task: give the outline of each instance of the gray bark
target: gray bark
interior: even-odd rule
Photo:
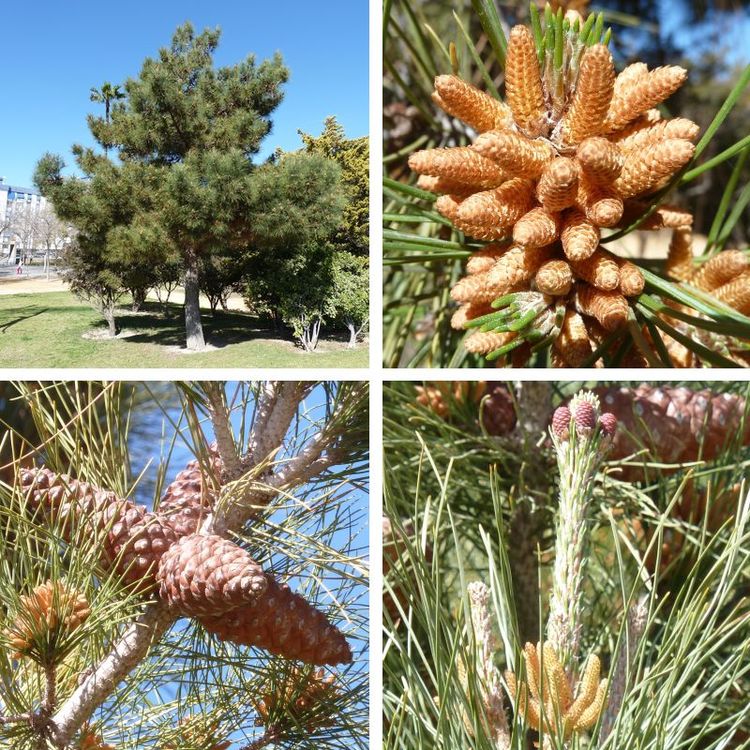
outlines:
[[[205,343],[200,315],[199,286],[199,275],[196,257],[188,257],[186,269],[184,275],[184,282],[185,298],[184,305],[186,340],[187,350],[199,351],[205,349]]]

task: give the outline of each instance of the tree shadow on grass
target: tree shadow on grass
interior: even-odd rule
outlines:
[[[185,331],[181,305],[168,305],[166,309],[158,303],[146,303],[138,314],[122,309],[118,314],[117,319],[120,330],[136,329],[137,333],[123,337],[121,341],[169,347],[185,348]],[[259,339],[269,339],[285,343],[293,344],[293,339],[285,333],[278,333],[266,326],[264,321],[250,314],[239,311],[219,311],[214,315],[204,311],[201,316],[206,343],[217,349]],[[101,327],[107,327],[102,320]]]
[[[30,312],[26,314],[18,316],[4,323],[0,323],[0,333],[7,333],[9,328],[29,319],[43,314],[49,311],[49,308],[40,308],[34,312]]]

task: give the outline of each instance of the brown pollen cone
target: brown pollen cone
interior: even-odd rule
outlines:
[[[211,534],[193,534],[179,540],[162,556],[157,575],[160,586],[160,597],[186,616],[221,614],[245,603],[254,601],[265,594],[267,587],[267,580],[261,568],[246,551],[227,539]]]
[[[717,254],[704,263],[689,279],[688,283],[703,291],[711,291],[737,278],[750,267],[750,263],[744,253],[738,250],[727,250]]]
[[[509,37],[505,71],[506,81],[506,97],[516,123],[527,136],[535,137],[543,131],[544,127],[543,121],[545,112],[543,91],[536,49],[533,37],[529,29],[519,25],[512,29]]]
[[[543,293],[555,296],[566,296],[569,292],[573,283],[573,273],[571,267],[566,261],[558,259],[553,259],[547,261],[541,265],[535,276],[535,284],[538,290]]]
[[[582,317],[576,311],[567,309],[560,336],[555,340],[554,346],[571,367],[582,367],[591,356],[593,352],[589,335]]]
[[[441,75],[436,77],[434,83],[439,105],[449,114],[463,121],[480,133],[511,124],[512,120],[512,114],[509,108],[500,101],[454,75]]]
[[[618,130],[659,103],[667,99],[683,84],[687,77],[687,71],[677,66],[665,66],[640,75],[633,80],[627,80],[621,88],[615,91],[604,126],[609,132]]]
[[[409,156],[409,166],[416,172],[437,177],[443,177],[480,188],[489,188],[494,187],[502,183],[505,175],[499,165],[469,147],[456,147],[419,151]]]
[[[75,746],[76,750],[115,750],[114,746],[105,743],[100,734],[87,724],[82,729],[78,742]]]
[[[302,726],[309,733],[324,727],[333,726],[334,722],[330,707],[338,693],[334,675],[326,675],[322,667],[307,674],[302,669],[293,668],[290,673],[282,677],[281,681],[269,681],[262,689],[262,699],[254,705],[258,714],[255,724],[263,726],[276,726],[288,723],[295,727]]]
[[[600,133],[612,98],[615,75],[612,57],[607,47],[597,44],[587,49],[581,59],[576,90],[569,108],[562,121],[563,138],[567,143],[576,144],[591,136]]]
[[[466,350],[471,353],[486,355],[508,344],[516,338],[515,332],[502,332],[498,333],[490,332],[484,332],[477,330],[469,334],[464,343]]]
[[[555,153],[551,145],[544,141],[531,140],[512,131],[490,131],[479,136],[473,146],[476,151],[498,163],[502,167],[518,177],[538,178],[541,174],[545,164],[551,160]]]
[[[576,303],[578,311],[584,315],[590,316],[596,319],[606,331],[613,332],[623,327],[627,321],[629,307],[625,298],[617,291],[607,291],[601,290],[587,284],[577,284]]]
[[[750,315],[750,273],[745,272],[736,279],[712,291],[713,296],[741,313],[745,315]]]
[[[84,594],[69,590],[62,582],[47,582],[33,589],[32,593],[20,596],[20,608],[15,618],[5,630],[4,634],[14,651],[13,658],[18,659],[34,650],[34,639],[44,632],[71,632],[81,625],[89,616],[92,611]]]
[[[293,593],[286,584],[279,584],[270,574],[265,574],[268,582],[266,594],[252,604],[246,604],[223,615],[198,617],[199,622],[210,632],[222,640],[263,649],[273,654],[318,665],[348,663],[352,661],[351,650],[343,634],[329,622],[325,615],[310,604],[301,595]]]
[[[691,277],[694,270],[694,266],[692,246],[692,232],[689,227],[685,226],[674,230],[671,237],[665,269],[667,275],[673,279],[679,281],[684,281]]]

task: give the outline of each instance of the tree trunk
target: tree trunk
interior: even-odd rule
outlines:
[[[117,336],[118,332],[114,311],[114,307],[105,304],[102,309],[102,313],[108,325],[109,336],[113,338]]]
[[[322,324],[322,320],[317,320],[313,323],[312,330],[311,351],[313,351],[317,348],[319,337],[320,329]]]
[[[205,349],[205,343],[200,315],[199,284],[199,277],[197,259],[190,254],[186,259],[187,263],[183,280],[185,295],[184,307],[186,339],[186,349],[197,351]]]
[[[146,295],[146,290],[140,289],[135,289],[131,291],[132,295],[132,304],[131,308],[133,312],[139,312],[142,307],[145,301]]]
[[[347,320],[346,325],[350,333],[350,336],[347,348],[354,348],[356,347],[358,331],[355,325],[351,320]]]

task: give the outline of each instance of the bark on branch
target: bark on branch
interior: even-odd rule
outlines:
[[[119,683],[147,654],[151,646],[163,636],[176,619],[164,602],[158,601],[147,605],[145,612],[130,625],[108,655],[82,683],[52,717],[50,731],[53,740],[57,746],[63,748],[70,742],[74,734],[91,715],[96,708],[103,703]]]

